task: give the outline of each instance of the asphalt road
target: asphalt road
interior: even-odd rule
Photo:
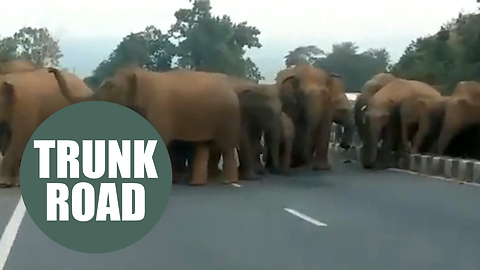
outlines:
[[[354,163],[346,164],[335,162],[332,172],[322,173],[303,172],[293,177],[271,177],[262,182],[243,182],[240,187],[216,185],[195,188],[175,185],[167,209],[157,226],[145,237],[134,245],[120,251],[101,255],[83,254],[66,249],[53,242],[38,229],[27,213],[21,224],[3,269],[14,270],[106,269],[231,270],[241,269],[284,270],[354,269],[359,270],[394,269],[480,270],[480,187],[465,185],[394,171],[367,172]],[[19,190],[2,190],[0,195],[0,226],[5,227],[17,203],[19,196]]]

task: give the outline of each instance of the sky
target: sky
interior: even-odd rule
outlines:
[[[419,37],[435,33],[439,27],[462,12],[475,11],[479,6],[475,0],[409,0],[397,1],[375,0],[338,0],[334,1],[318,0],[211,0],[212,12],[216,15],[228,14],[235,22],[245,21],[261,30],[260,41],[264,46],[260,49],[251,50],[247,53],[256,62],[267,81],[273,80],[277,71],[283,68],[285,55],[296,47],[304,45],[315,45],[325,51],[330,51],[332,44],[347,41],[353,41],[362,49],[385,47],[390,53],[393,61],[397,60],[411,41]],[[47,27],[54,36],[59,39],[64,56],[61,60],[61,65],[75,71],[81,77],[88,76],[97,65],[108,56],[124,36],[132,32],[142,31],[147,25],[154,25],[166,32],[174,21],[174,12],[181,8],[187,8],[191,6],[188,0],[165,1],[161,0],[124,0],[120,1],[104,0],[61,1],[57,0],[39,0],[9,1],[9,12],[2,12],[2,21],[9,23],[0,23],[0,37],[9,36],[24,26]]]

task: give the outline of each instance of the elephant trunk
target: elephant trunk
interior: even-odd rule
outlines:
[[[357,130],[358,136],[359,136],[361,141],[363,142],[364,141],[366,136],[365,137],[364,125],[363,121],[365,113],[365,107],[367,104],[366,100],[362,99],[359,97],[355,103],[354,106],[354,110],[353,114],[354,120],[354,124]]]
[[[88,101],[93,100],[93,95],[92,95],[85,97],[78,97],[72,94],[72,92],[67,83],[64,77],[58,69],[50,67],[48,70],[49,73],[52,73],[57,81],[59,88],[62,94],[67,100],[69,102],[73,104],[85,101]]]
[[[378,144],[380,137],[381,133],[381,129],[379,123],[375,123],[369,119],[367,119],[366,128],[368,132],[365,137],[362,148],[361,154],[362,158],[361,159],[363,167],[367,169],[373,169],[375,166],[377,156]]]
[[[336,112],[336,116],[333,122],[337,123],[336,137],[339,138],[340,146],[345,149],[349,149],[352,145],[355,131],[355,123],[353,114],[353,110],[343,110],[340,112]]]
[[[353,143],[353,139],[355,131],[355,126],[354,122],[353,117],[349,117],[347,122],[344,124],[344,128],[340,143],[340,146],[345,149],[347,149],[351,147]]]

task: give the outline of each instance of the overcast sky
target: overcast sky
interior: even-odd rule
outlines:
[[[474,11],[478,6],[475,0],[408,0],[398,1],[376,0],[338,0],[334,1],[316,0],[297,0],[293,1],[277,0],[211,0],[214,15],[228,14],[236,22],[247,21],[261,30],[260,41],[264,44],[263,48],[250,53],[268,79],[276,69],[282,68],[283,57],[288,51],[300,45],[315,45],[329,52],[333,42],[354,41],[364,50],[370,47],[385,47],[396,61],[410,41],[420,36],[435,33],[443,23],[456,16],[462,11]],[[8,12],[2,12],[2,21],[7,23],[0,23],[0,36],[8,36],[24,26],[47,27],[60,41],[65,55],[63,62],[70,66],[74,66],[83,73],[87,73],[109,54],[122,37],[132,32],[140,31],[152,24],[166,32],[174,20],[174,12],[180,8],[192,6],[187,0],[164,1],[158,0],[124,0],[120,1],[104,0],[86,0],[78,1],[40,0],[9,1]],[[73,45],[77,46],[73,52]]]

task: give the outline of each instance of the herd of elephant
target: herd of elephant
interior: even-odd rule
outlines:
[[[450,95],[444,95],[435,87],[419,81],[403,79],[388,73],[379,73],[366,82],[361,93],[355,101],[354,110],[356,130],[362,142],[362,147],[360,153],[360,160],[364,168],[371,169],[381,169],[393,166],[401,158],[409,154],[426,154],[436,156],[447,156],[480,160],[480,83],[476,81],[459,81]]]
[[[308,64],[303,64],[284,69],[278,72],[274,83],[268,84],[219,73],[179,69],[163,72],[152,72],[139,67],[122,68],[101,83],[98,89],[90,89],[82,79],[71,73],[53,68],[40,68],[27,61],[17,60],[8,62],[0,62],[0,149],[2,157],[0,187],[19,186],[18,176],[22,155],[30,137],[39,125],[53,113],[71,104],[88,101],[106,101],[122,105],[135,111],[149,121],[161,136],[168,150],[172,163],[173,181],[177,182],[187,176],[191,185],[204,185],[212,178],[222,174],[225,183],[259,179],[266,173],[289,175],[292,168],[303,167],[319,170],[331,170],[328,151],[333,122],[342,126],[340,147],[350,149],[356,131],[362,141],[362,163],[365,168],[376,168],[388,165],[394,153],[421,152],[450,153],[455,156],[474,153],[472,146],[460,150],[450,146],[458,135],[478,121],[480,101],[476,96],[480,91],[480,84],[472,81],[460,82],[451,96],[443,96],[433,87],[421,82],[398,78],[388,73],[379,73],[366,82],[353,107],[347,97],[341,78],[335,74]],[[473,136],[462,136],[460,145]],[[223,168],[219,169],[220,158],[223,158]]]

